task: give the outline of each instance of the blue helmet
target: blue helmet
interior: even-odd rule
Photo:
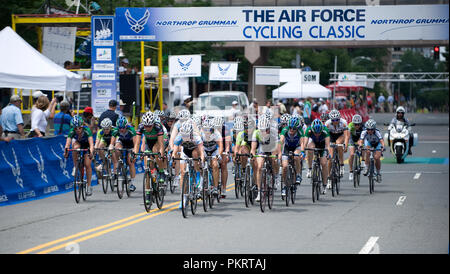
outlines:
[[[125,128],[127,126],[128,122],[128,121],[124,116],[120,116],[116,123],[116,126],[119,128]]]
[[[298,117],[291,117],[288,124],[289,128],[291,128],[298,129],[300,125],[300,121]]]
[[[312,122],[311,127],[311,128],[314,133],[318,133],[322,132],[323,128],[323,124],[321,120],[317,119],[316,119]]]
[[[82,127],[83,125],[83,118],[81,116],[77,115],[72,118],[70,123],[71,127],[75,128],[78,127]]]

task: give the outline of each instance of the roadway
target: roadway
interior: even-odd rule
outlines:
[[[302,183],[295,205],[285,206],[277,190],[274,208],[262,214],[258,206],[246,208],[242,199],[236,200],[230,171],[228,197],[205,214],[200,204],[195,216],[184,219],[178,207],[180,194],[167,194],[163,210],[154,209],[148,214],[143,209],[141,185],[142,175],[137,176],[136,184],[138,188],[130,198],[119,200],[116,193],[103,194],[100,186],[94,187],[93,195],[84,202],[76,205],[72,192],[11,206],[0,207],[0,253],[68,253],[95,254],[102,253],[191,254],[210,253],[219,254],[312,253],[317,254],[330,253],[349,254],[368,253],[395,254],[416,253],[449,253],[449,177],[448,173],[449,143],[449,125],[419,125],[415,129],[419,134],[421,144],[413,149],[413,154],[405,164],[398,165],[392,160],[390,152],[386,151],[382,166],[383,182],[375,185],[375,194],[369,195],[367,178],[362,176],[360,188],[354,189],[348,178],[348,165],[341,186],[341,195],[332,198],[330,190],[316,204],[311,201],[311,186],[308,180]]]

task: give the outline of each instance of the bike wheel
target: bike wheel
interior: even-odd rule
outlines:
[[[116,177],[116,182],[117,192],[119,199],[122,199],[124,190],[124,180],[126,180],[126,174],[124,178],[122,164],[119,164],[118,169],[118,173]]]
[[[102,161],[101,177],[102,185],[102,189],[105,195],[107,193],[108,187],[108,174],[106,168],[106,161]]]
[[[189,202],[189,174],[187,171],[184,175],[182,187],[181,196],[182,214],[184,218],[187,218],[188,216],[188,209],[187,209]]]
[[[260,190],[260,206],[261,212],[265,212],[266,203],[267,199],[267,188],[266,173],[263,171],[261,175],[261,186],[259,192]]]
[[[243,189],[244,187],[244,198],[245,206],[248,208],[250,204],[251,189],[250,178],[250,172],[249,168],[246,168],[245,171],[244,184]]]
[[[295,204],[297,190],[296,179],[296,175],[293,168],[291,166],[291,178],[290,195],[292,204]]]
[[[144,207],[146,211],[146,212],[150,212],[152,204],[152,200],[153,200],[151,187],[147,188],[146,185],[152,186],[151,185],[151,177],[150,172],[147,171],[144,175],[143,182],[143,193]]]
[[[286,206],[290,206],[289,205],[291,199],[290,197],[291,193],[291,189],[292,177],[291,179],[292,174],[291,171],[292,167],[290,166],[288,166],[288,168],[286,176],[284,185],[285,189],[285,198],[284,198]]]
[[[359,156],[356,154],[355,153],[353,160],[353,174],[354,174],[353,178],[353,182],[354,188],[357,188],[358,184],[357,180],[358,180],[359,167],[358,164],[359,160]]]
[[[312,182],[312,199],[314,204],[316,200],[317,184],[319,183],[318,180],[319,179],[317,173],[318,173],[317,170],[316,166],[314,166],[311,178]]]
[[[79,165],[78,165],[75,172],[74,183],[74,195],[76,203],[79,203],[81,197],[81,193],[82,181],[80,169]]]
[[[371,195],[374,191],[374,164],[371,160],[370,164],[369,173],[369,191]]]
[[[191,192],[192,196],[190,198],[191,211],[194,216],[196,213],[198,201],[197,197],[198,191],[195,183],[196,181],[196,177],[194,174],[196,173],[192,174],[191,175],[191,183],[190,181],[191,187]]]
[[[84,175],[85,171],[84,166],[85,165],[81,164],[81,169],[80,167],[81,173],[80,172],[81,176],[81,182],[82,182],[79,189],[81,191],[81,195],[84,202],[86,199],[86,181],[84,179]]]
[[[235,165],[235,172],[234,176],[235,186],[235,193],[236,199],[239,199],[239,195],[241,191],[240,187],[241,187],[240,183],[241,177],[241,173],[240,175],[241,170],[240,168],[240,164],[236,164],[238,165]]]
[[[111,163],[109,159],[107,159],[106,162],[106,166],[107,180],[109,184],[112,193],[113,192],[114,192],[114,182],[111,170]]]
[[[131,195],[130,185],[130,181],[128,177],[128,174],[127,173],[128,169],[126,165],[123,165],[123,174],[125,174],[124,177],[125,178],[124,182],[125,186],[124,184],[124,188],[126,191],[127,197],[130,197]]]
[[[208,211],[209,203],[209,184],[210,186],[208,170],[205,170],[203,173],[203,180],[204,182],[202,188],[202,201],[204,212],[206,212]]]
[[[333,162],[332,167],[331,179],[332,191],[332,196],[335,197],[336,190],[337,178],[339,176],[340,176],[337,170],[336,164],[337,163]]]
[[[268,205],[269,209],[272,209],[273,205],[274,197],[274,191],[275,193],[274,187],[275,179],[273,174],[270,174],[270,176],[265,177],[268,178],[270,177],[270,180],[267,181],[268,195]]]

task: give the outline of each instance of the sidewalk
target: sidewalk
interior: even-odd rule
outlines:
[[[415,123],[418,125],[449,125],[449,113],[430,113],[426,114],[422,113],[406,113],[406,117],[411,123]],[[396,113],[371,113],[368,115],[378,123],[376,124],[389,123],[393,119]]]

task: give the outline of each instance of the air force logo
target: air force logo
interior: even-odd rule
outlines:
[[[136,33],[137,33],[141,32],[144,28],[150,16],[150,13],[148,9],[146,11],[142,18],[141,18],[138,20],[134,19],[131,15],[128,9],[127,9],[125,13],[125,16],[127,21],[130,26],[131,30],[132,30]]]
[[[178,60],[178,62],[183,70],[184,71],[186,71],[189,67],[191,64],[193,59],[192,58],[185,64],[180,61],[180,58],[176,59]]]
[[[230,64],[225,68],[223,68],[219,65],[221,64],[218,64],[218,68],[220,72],[221,75],[225,75],[228,71],[231,66],[231,64]]]

